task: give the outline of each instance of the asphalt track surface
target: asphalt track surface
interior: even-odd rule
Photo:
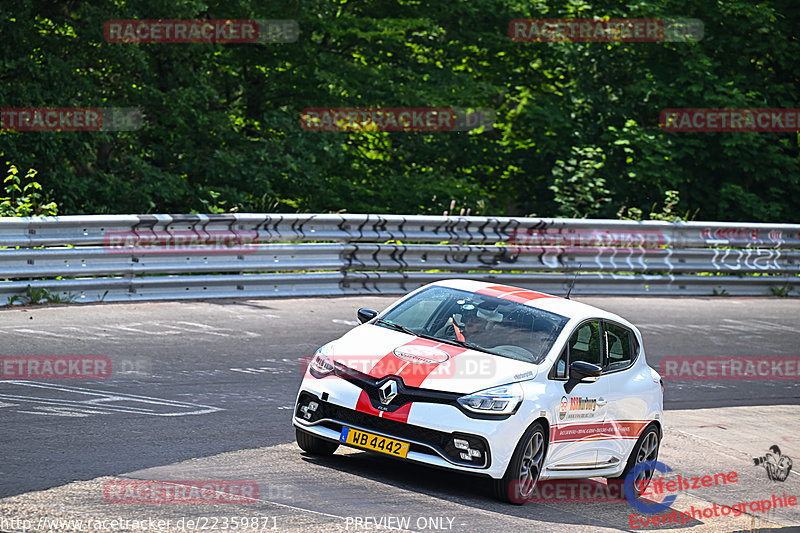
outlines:
[[[418,531],[484,531],[593,530],[631,530],[629,504],[528,504],[519,508],[492,501],[487,484],[479,478],[430,469],[344,448],[331,458],[317,459],[302,454],[294,442],[291,413],[301,375],[301,359],[354,326],[357,307],[384,308],[394,297],[350,297],[346,298],[230,300],[40,307],[0,310],[0,355],[108,355],[117,371],[105,380],[0,381],[0,531],[21,531],[10,519],[75,516],[161,516],[173,521],[189,516],[259,516],[265,519],[257,529],[309,531],[388,530],[388,525]],[[753,466],[752,458],[778,442],[787,456],[800,457],[800,381],[667,381],[665,396],[665,425],[675,430],[666,434],[660,458],[687,474],[742,471],[737,494],[727,494],[743,501],[768,493],[800,494],[800,462],[784,484],[767,480],[764,469]],[[613,311],[632,321],[642,331],[649,364],[657,369],[663,356],[800,356],[800,300],[770,298],[645,298],[595,297],[575,299]],[[256,505],[109,505],[102,499],[103,482],[118,479],[226,479],[258,481],[260,500]],[[710,531],[800,525],[797,507],[769,515],[743,516],[729,522],[699,520],[683,527]],[[685,503],[725,501],[726,491],[684,494]],[[672,526],[649,526],[647,530],[665,530]],[[182,530],[173,526],[148,530]]]

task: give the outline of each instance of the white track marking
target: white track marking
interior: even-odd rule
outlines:
[[[158,324],[164,327],[172,328],[191,333],[200,333],[217,336],[226,337],[230,337],[230,334],[222,333],[218,331],[225,328],[215,328],[201,324],[197,324],[188,322],[177,322],[177,324],[182,324],[184,327],[164,323]],[[191,325],[192,329],[185,327]]]
[[[95,326],[80,327],[66,326],[62,326],[61,329],[69,331],[74,331],[81,334],[81,336],[85,338],[89,329],[100,330],[96,332],[87,334],[96,337],[106,338],[113,337],[113,334],[108,333],[103,330],[106,329],[101,327]]]
[[[85,410],[89,412],[102,413],[115,412],[137,414],[143,414],[153,416],[182,416],[213,413],[224,409],[211,406],[139,395],[124,394],[115,392],[81,387],[72,387],[21,380],[5,380],[0,382],[0,386],[8,385],[34,388],[80,395],[90,397],[83,400],[77,400],[62,398],[47,398],[35,396],[0,394],[0,400],[6,400],[16,402],[23,402]],[[143,408],[129,405],[109,405],[113,402],[119,402],[144,404]],[[151,406],[170,407],[174,412],[159,412]]]
[[[798,329],[787,326],[765,322],[753,319],[747,321],[743,321],[732,319],[722,319],[722,321],[739,325],[741,331],[748,332],[762,330],[769,330],[786,331],[794,333],[798,332]]]
[[[75,335],[69,334],[62,334],[54,333],[50,331],[44,331],[32,329],[24,328],[20,328],[13,331],[20,333],[25,333],[40,336],[52,337],[69,339],[73,339]]]
[[[229,336],[228,334],[217,333],[223,331],[228,331],[232,332],[237,336],[256,337],[260,337],[260,334],[253,332],[241,330],[236,330],[228,328],[221,328],[200,323],[196,323],[184,321],[178,321],[175,323],[191,326],[202,329],[199,333],[217,334],[215,335]]]
[[[33,408],[35,411],[18,410],[17,412],[28,414],[68,417],[79,417],[84,418],[96,414],[111,414],[107,412],[100,412],[82,409],[63,407],[58,407],[38,406]]]
[[[92,406],[80,401],[62,400],[58,400],[36,397],[30,397],[0,394],[0,398],[5,399],[31,403],[35,403],[58,406],[76,408],[92,409]],[[154,414],[152,409],[148,409],[128,407],[126,408],[110,407],[98,408],[94,409],[99,413],[110,411],[118,412],[144,414]]]
[[[107,396],[109,397],[97,398],[89,400],[84,400],[83,403],[90,404],[102,403],[106,402],[117,401],[124,401],[126,398],[119,396]]]
[[[250,367],[244,368],[230,368],[229,370],[231,371],[248,374],[263,374],[267,373],[274,374],[279,374],[288,373],[289,371],[279,369],[271,367],[260,367],[256,368]]]
[[[120,341],[129,335],[142,336],[179,336],[185,333],[192,333],[196,335],[206,335],[220,337],[242,337],[257,338],[263,335],[255,332],[185,321],[153,321],[151,322],[134,322],[125,324],[87,325],[83,327],[73,326],[58,326],[46,331],[34,328],[14,326],[0,326],[0,330],[4,330],[6,334],[15,334],[25,337],[35,336],[41,338],[70,339],[80,338],[87,339],[100,339],[110,341]],[[268,316],[279,318],[276,314]]]
[[[350,320],[336,319],[332,319],[332,323],[342,324],[350,326],[358,326],[360,322]]]
[[[260,373],[260,372],[254,369],[248,368],[249,369],[234,368],[230,368],[231,371],[249,374],[256,374]]]
[[[169,331],[159,332],[152,330],[142,330],[136,329],[129,326],[140,326],[145,324],[135,323],[128,326],[113,325],[109,325],[106,327],[129,332],[144,335],[158,336],[169,335],[180,335],[180,331]]]

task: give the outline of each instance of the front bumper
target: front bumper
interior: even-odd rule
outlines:
[[[488,476],[494,479],[502,479],[518,441],[531,422],[525,414],[532,409],[525,401],[516,414],[506,417],[476,418],[465,413],[451,401],[436,398],[440,393],[423,389],[407,392],[416,396],[408,396],[404,408],[407,417],[397,417],[400,411],[381,413],[372,408],[370,394],[374,392],[368,382],[338,375],[319,379],[306,372],[300,387],[292,419],[293,425],[318,437],[344,444],[338,440],[344,426],[412,443],[406,459],[415,462],[462,472]],[[468,436],[470,442],[484,441],[485,460],[479,463],[474,460],[469,464],[459,459],[460,453],[455,451],[453,439]],[[309,418],[300,410],[303,406],[301,399],[307,400],[316,397],[318,415],[313,413]],[[404,395],[399,394],[393,405]]]
[[[295,408],[294,425],[318,436],[339,442],[341,431],[344,426],[369,432],[386,437],[402,440],[411,444],[407,459],[448,468],[454,468],[470,472],[484,471],[491,466],[491,451],[487,441],[483,436],[462,432],[445,432],[375,416],[337,405],[307,391],[301,391]],[[455,448],[454,439],[468,440],[470,449],[479,451],[480,455],[466,460],[461,457],[463,450]],[[314,411],[302,410],[312,401],[319,405]]]

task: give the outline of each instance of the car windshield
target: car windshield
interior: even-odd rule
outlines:
[[[410,333],[472,348],[503,357],[539,364],[545,357],[568,320],[567,317],[503,299],[440,286],[434,286],[419,292],[391,309],[379,318],[377,325],[397,329],[404,329]]]

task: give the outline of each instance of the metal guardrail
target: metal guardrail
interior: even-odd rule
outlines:
[[[487,217],[464,217],[334,214],[252,214],[182,215],[99,215],[23,218],[0,217],[0,246],[102,245],[108,232],[119,231],[145,234],[149,232],[172,231],[208,232],[221,231],[258,232],[258,242],[307,242],[311,241],[354,242],[383,242],[389,240],[486,244],[508,241],[511,236],[518,235],[520,242],[526,235],[532,246],[538,232],[553,236],[558,234],[579,236],[591,234],[655,236],[674,248],[717,246],[745,246],[757,244],[767,248],[800,248],[800,225],[788,224],[697,222],[677,222],[575,219]]]
[[[456,277],[493,280],[562,294],[575,276],[574,294],[740,295],[797,294],[800,290],[800,224],[731,224],[715,222],[679,222],[487,217],[398,216],[394,215],[228,214],[220,215],[133,215],[0,218],[0,304],[25,293],[28,286],[82,302],[222,297],[300,296],[404,293],[432,280]]]

